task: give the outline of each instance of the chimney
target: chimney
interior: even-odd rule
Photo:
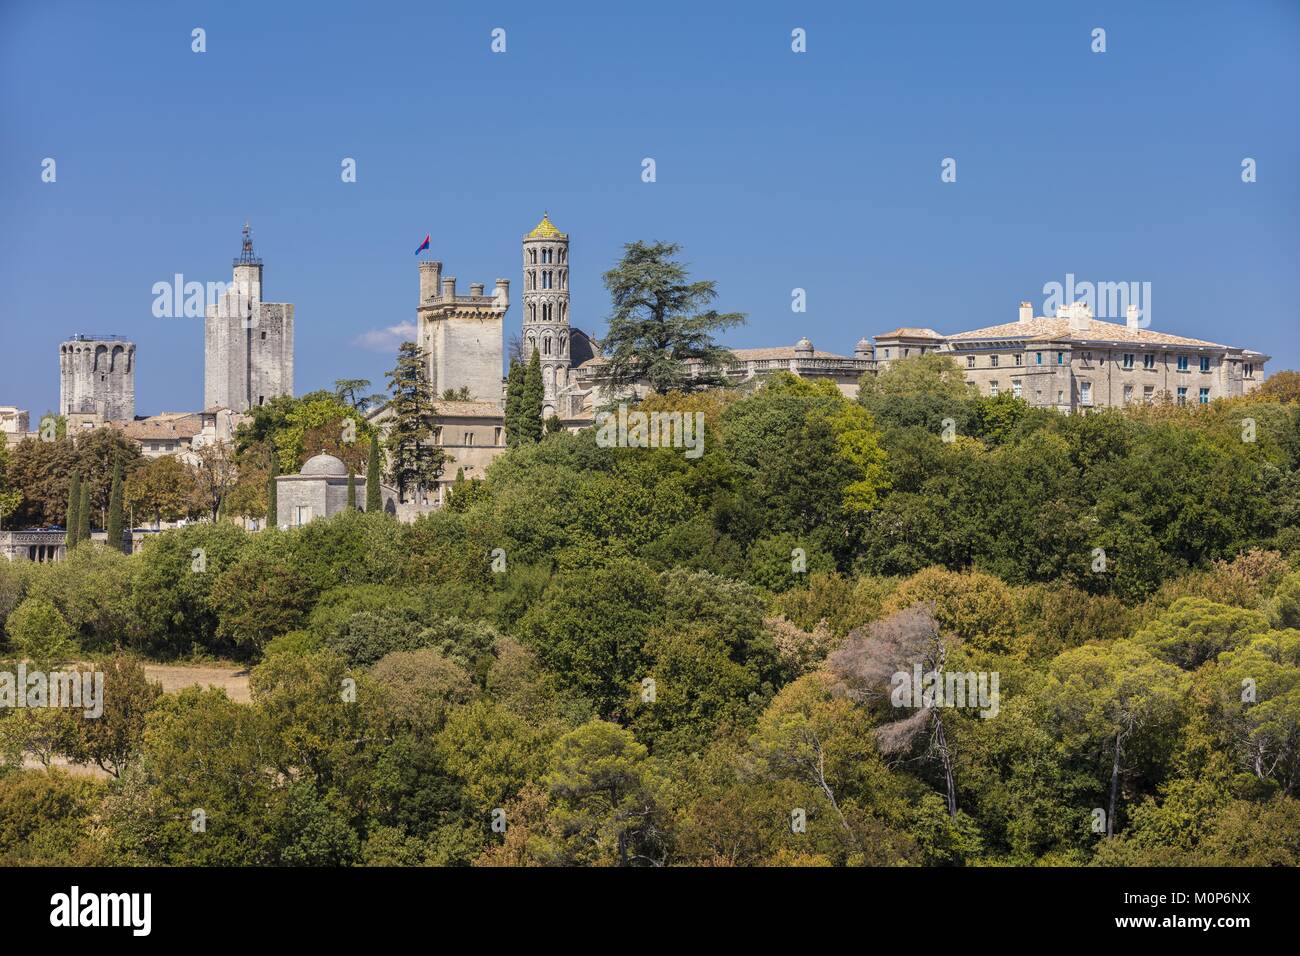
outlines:
[[[1126,311],[1126,324],[1128,329],[1138,331],[1141,327],[1140,319],[1141,311],[1136,304],[1128,304]]]
[[[1018,321],[1021,323],[1027,323],[1033,320],[1033,309],[1032,304],[1028,301],[1021,301],[1019,308],[1019,316]]]
[[[455,298],[456,292],[456,277],[445,277],[441,279],[442,289],[442,298],[446,301],[450,301]]]
[[[420,261],[419,266],[420,290],[420,305],[423,305],[437,298],[442,263],[438,261]]]
[[[495,279],[494,306],[503,310],[508,309],[509,303],[509,280],[504,278]]]
[[[484,290],[484,284],[480,282],[481,283],[471,283],[470,288],[470,295],[474,297],[482,297]]]
[[[1072,304],[1064,310],[1069,319],[1070,332],[1090,332],[1091,311],[1084,300]]]

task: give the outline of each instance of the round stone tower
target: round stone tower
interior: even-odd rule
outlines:
[[[523,238],[523,348],[525,361],[529,361],[534,351],[539,353],[544,385],[543,418],[555,414],[557,393],[569,384],[570,352],[568,265],[569,237],[555,227],[545,213],[540,223]]]

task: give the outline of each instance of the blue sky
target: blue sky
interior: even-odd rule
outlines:
[[[76,331],[122,333],[138,343],[137,414],[202,405],[202,319],[154,318],[152,284],[170,279],[225,280],[246,218],[265,266],[265,299],[296,303],[296,388],[299,393],[351,376],[381,381],[393,355],[356,345],[365,332],[413,321],[417,290],[416,246],[424,235],[460,286],[510,277],[514,296],[506,333],[519,328],[520,239],[546,209],[571,238],[573,324],[600,334],[609,311],[601,275],[634,238],[679,241],[695,276],[717,280],[720,308],[748,312],[748,324],[725,335],[730,346],[789,345],[805,334],[821,349],[850,354],[856,339],[911,324],[948,332],[1013,320],[1022,297],[1041,303],[1045,282],[1150,281],[1153,328],[1259,349],[1276,357],[1269,368],[1300,367],[1296,306],[1300,299],[1300,4],[1293,0],[1240,2],[776,3],[498,3],[0,2],[0,356],[0,401],[40,413],[58,404],[57,342]],[[340,181],[342,158],[357,159],[357,183]],[[957,159],[957,182],[939,181],[943,158]],[[1258,182],[1241,182],[1242,158],[1256,159]],[[807,289],[807,313],[790,311],[794,287]],[[207,53],[191,52],[192,28],[206,29]],[[807,30],[807,53],[791,52],[793,28]],[[41,182],[43,158],[57,160],[57,183]],[[656,159],[657,182],[641,182],[642,158]],[[492,54],[490,32],[506,29],[506,53]],[[1093,28],[1106,29],[1106,53],[1091,52]]]

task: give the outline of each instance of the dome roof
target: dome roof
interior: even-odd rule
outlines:
[[[535,228],[525,236],[525,239],[544,239],[565,238],[565,235],[551,222],[547,213],[544,213],[543,218]]]
[[[347,477],[347,466],[337,457],[327,454],[319,454],[309,459],[302,467],[300,474],[306,476],[337,477]]]
[[[859,340],[856,347],[860,348],[871,349],[871,343],[865,336]]]
[[[795,348],[801,350],[811,350],[813,346],[810,340],[805,335],[796,343]]]

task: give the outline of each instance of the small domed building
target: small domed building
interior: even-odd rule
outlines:
[[[277,524],[281,529],[304,525],[316,518],[332,516],[346,509],[348,502],[348,469],[343,461],[329,454],[318,454],[305,462],[298,474],[277,476]],[[356,492],[356,505],[359,510],[365,510],[366,494],[366,480],[363,474],[354,477]],[[381,485],[381,497],[387,510],[394,513],[396,493],[393,489]]]

